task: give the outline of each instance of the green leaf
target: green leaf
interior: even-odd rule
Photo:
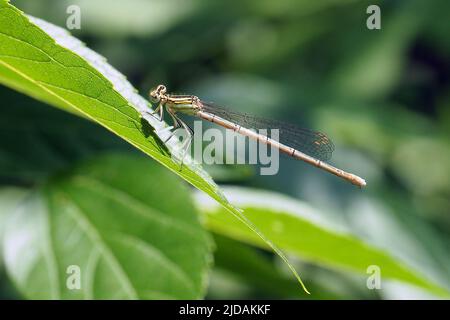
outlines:
[[[216,247],[214,254],[215,269],[225,273],[228,277],[242,285],[246,284],[254,288],[256,297],[275,299],[285,298],[320,299],[336,299],[340,296],[332,293],[329,289],[312,282],[310,278],[306,282],[311,291],[311,295],[307,295],[303,292],[299,291],[297,283],[287,276],[284,269],[277,265],[275,260],[247,245],[229,238],[215,234],[214,239]],[[228,299],[233,299],[233,296],[226,296],[220,291],[222,287],[215,288],[212,280],[212,285],[207,295],[213,295],[213,298]]]
[[[366,270],[370,265],[380,266],[382,278],[400,281],[425,289],[435,294],[448,297],[450,293],[445,289],[403,262],[380,249],[370,245],[321,218],[314,209],[303,203],[278,194],[239,187],[231,187],[224,189],[227,196],[235,203],[244,209],[245,215],[249,217],[260,230],[269,236],[278,247],[305,260],[327,267],[366,275]],[[243,224],[230,218],[223,209],[199,195],[198,202],[203,211],[207,214],[207,227],[215,233],[267,249],[265,244],[257,237],[246,229]]]
[[[68,34],[65,30],[33,17],[26,16],[6,1],[0,0],[0,82],[8,86],[61,109],[83,116],[96,122],[119,136],[177,174],[197,188],[205,192],[225,207],[230,213],[243,222],[277,253],[287,264],[302,285],[300,277],[282,252],[277,248],[261,233],[252,224],[240,211],[229,203],[207,173],[188,159],[181,170],[179,163],[172,159],[171,154],[179,158],[182,151],[177,143],[165,145],[161,142],[168,133],[159,137],[157,131],[166,126],[148,114],[149,104],[139,95],[123,75],[106,63],[104,58],[86,47],[78,40]]]
[[[3,262],[2,257],[2,244],[4,232],[6,231],[5,227],[5,223],[7,219],[9,213],[14,210],[18,203],[22,201],[25,196],[26,196],[27,192],[18,188],[10,188],[6,189],[1,189],[0,196],[0,268]]]
[[[142,157],[119,155],[101,157],[85,163],[68,173],[55,178],[43,186],[31,191],[10,211],[5,230],[4,249],[5,263],[8,273],[18,288],[26,297],[36,299],[153,299],[158,298],[181,299],[196,299],[204,296],[207,275],[212,259],[210,238],[201,225],[191,199],[189,190],[172,175],[158,166],[152,165]],[[66,284],[74,279],[69,266],[78,266],[80,271],[80,290],[70,290]],[[0,193],[1,198],[11,194],[11,190],[5,190]]]
[[[150,111],[148,103],[137,94],[129,82],[118,72],[105,62],[103,58],[87,48],[79,41],[62,29],[35,18],[25,16],[12,6],[2,1],[0,8],[1,12],[0,21],[0,82],[6,85],[59,108],[82,115],[100,124],[110,130],[198,187],[222,199],[218,188],[200,168],[184,166],[181,172],[179,164],[172,160],[170,154],[152,128],[161,129],[165,126],[144,111]],[[170,146],[173,152],[180,151],[174,146]]]

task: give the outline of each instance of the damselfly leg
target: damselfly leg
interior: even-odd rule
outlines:
[[[181,170],[183,166],[184,160],[189,149],[192,141],[193,134],[193,130],[183,121],[177,116],[175,112],[168,108],[165,108],[171,117],[173,122],[173,126],[168,127],[161,130],[160,132],[171,129],[169,136],[162,142],[165,144],[175,135],[175,131],[179,128],[183,128],[187,135],[183,142],[181,147],[182,151],[180,170]],[[157,107],[153,112],[147,114],[153,115],[158,121],[163,121],[164,117],[164,111],[165,105],[160,102]],[[154,115],[159,113],[159,118]]]
[[[159,103],[156,109],[151,113],[150,113],[153,117],[155,114],[159,114],[159,118],[157,117],[154,118],[158,119],[156,120],[163,121],[164,111],[163,104],[161,103]]]
[[[189,150],[192,140],[194,131],[183,121],[174,113],[168,109],[167,111],[171,116],[175,124],[176,123],[178,124],[173,126],[175,127],[176,125],[179,129],[180,126],[184,129],[187,134],[187,136],[181,147],[182,151],[180,170],[181,171],[183,166],[186,155]],[[173,130],[172,134],[172,136],[174,132]]]

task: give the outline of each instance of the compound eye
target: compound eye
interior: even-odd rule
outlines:
[[[159,102],[160,99],[158,97],[154,96],[151,94],[150,95],[150,99],[151,103],[155,103],[154,104]]]
[[[161,93],[160,92],[160,86],[157,87],[152,89],[149,93],[149,97],[151,102],[153,103],[157,103],[159,102]]]
[[[156,91],[160,94],[165,94],[167,90],[165,86],[163,85],[159,85],[156,90],[158,90]]]

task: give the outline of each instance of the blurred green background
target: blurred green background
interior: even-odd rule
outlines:
[[[280,119],[325,132],[332,138],[337,148],[330,163],[364,177],[369,185],[363,191],[330,175],[298,161],[282,158],[279,175],[258,176],[256,168],[236,172],[237,168],[209,168],[218,183],[248,186],[276,191],[307,202],[322,211],[326,218],[350,230],[355,234],[405,260],[445,287],[450,288],[450,39],[448,24],[449,0],[346,1],[272,0],[213,1],[201,0],[138,0],[116,1],[97,0],[17,1],[11,3],[27,13],[65,27],[67,6],[75,3],[81,7],[81,29],[70,31],[123,73],[142,95],[159,83],[165,83],[172,92],[195,94],[203,99],[260,116]],[[323,298],[406,298],[428,297],[424,293],[400,284],[391,284],[380,294],[366,289],[356,276],[299,262],[302,266],[302,276],[315,286],[322,288]],[[263,279],[244,279],[216,267],[213,273],[207,298],[276,298],[295,297],[296,282],[282,278],[278,289],[264,287]],[[105,149],[130,149],[110,134],[104,133],[106,138],[98,138],[91,150],[83,150],[83,156]],[[368,30],[366,9],[371,3],[381,6],[381,30]],[[40,104],[2,87],[2,101],[21,101],[27,105]],[[48,119],[48,107],[33,107],[29,119]],[[4,280],[0,289],[0,297],[15,298],[14,289]],[[59,111],[50,110],[53,117],[67,117]],[[36,171],[46,171],[35,162]]]

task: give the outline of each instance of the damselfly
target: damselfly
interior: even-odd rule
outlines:
[[[366,185],[365,180],[356,175],[346,172],[331,165],[325,162],[330,159],[334,148],[332,141],[323,133],[300,128],[294,125],[274,120],[259,118],[229,110],[203,101],[197,97],[192,95],[177,95],[167,94],[167,90],[164,85],[160,85],[150,92],[151,102],[159,104],[152,114],[159,114],[159,120],[163,121],[164,108],[171,117],[174,123],[173,128],[184,128],[189,136],[187,148],[189,148],[193,133],[192,129],[183,121],[178,117],[177,113],[182,113],[195,116],[211,122],[263,143],[267,144],[292,157],[306,162],[331,173],[348,181],[355,185],[362,187]],[[273,139],[266,135],[261,134],[250,129],[278,129],[280,137],[279,141]]]

